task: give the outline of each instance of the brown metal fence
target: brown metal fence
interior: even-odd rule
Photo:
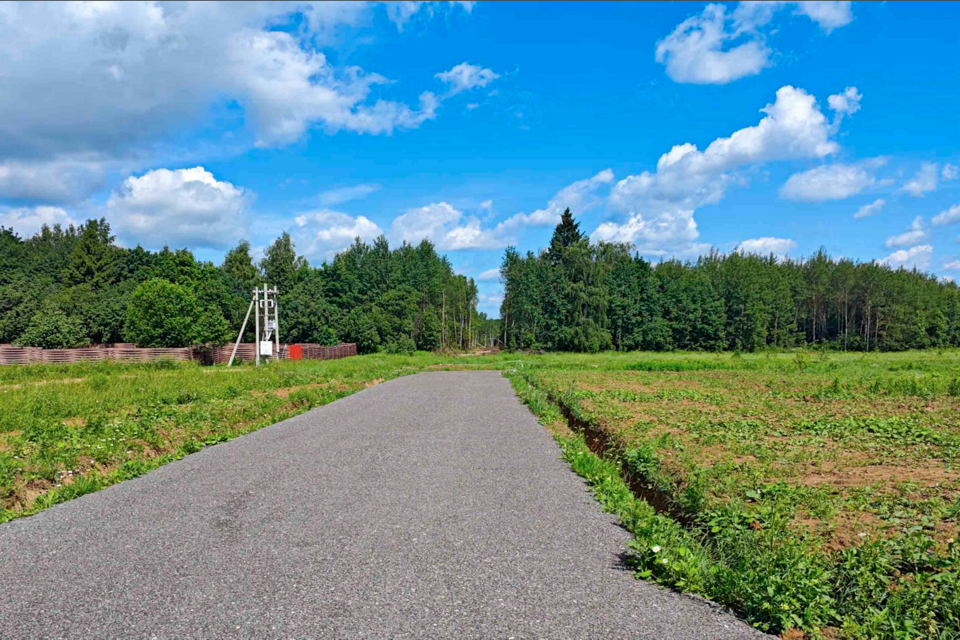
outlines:
[[[45,349],[37,347],[15,347],[11,345],[0,345],[0,365],[41,363],[62,364],[88,361],[113,360],[128,362],[144,362],[165,359],[184,361],[195,360],[203,364],[222,364],[228,362],[232,351],[232,345],[213,350],[187,347],[179,348],[139,348],[127,343],[119,343],[76,349]],[[323,346],[315,344],[300,344],[303,359],[335,359],[356,355],[356,345],[351,343],[334,346]],[[237,352],[237,360],[255,360],[255,343],[240,343]],[[289,350],[287,345],[280,345],[280,359],[286,358]]]

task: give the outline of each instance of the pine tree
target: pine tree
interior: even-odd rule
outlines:
[[[306,269],[309,265],[304,257],[296,255],[295,245],[288,233],[284,232],[268,247],[265,257],[261,260],[260,265],[268,286],[278,288],[281,295],[290,290],[299,282],[302,269]]]
[[[79,237],[71,252],[62,276],[63,282],[68,285],[90,284],[95,290],[114,284],[116,273],[116,253],[112,243],[115,238],[110,233],[110,226],[104,218],[88,220],[79,230]]]
[[[569,208],[566,208],[561,217],[561,221],[556,227],[550,243],[549,254],[552,263],[557,264],[560,260],[565,249],[581,241],[584,238],[579,229],[580,223],[575,221]]]

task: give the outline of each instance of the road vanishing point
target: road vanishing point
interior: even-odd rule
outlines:
[[[560,459],[557,445],[498,372],[426,372],[380,384],[325,406],[192,455],[143,476],[0,526],[0,636],[6,638],[641,638],[703,640],[765,637],[714,605],[637,580],[624,564],[629,534],[600,509],[581,479]]]

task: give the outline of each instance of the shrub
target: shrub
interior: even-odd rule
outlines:
[[[79,319],[67,314],[54,304],[48,302],[43,304],[37,313],[33,316],[24,332],[15,343],[19,346],[32,346],[50,349],[75,348],[86,346],[88,342],[84,329]]]
[[[217,346],[226,344],[230,336],[229,326],[219,310],[213,307],[203,308],[187,289],[160,278],[154,278],[139,285],[131,295],[124,332],[125,338],[141,347],[180,347],[198,344]]]

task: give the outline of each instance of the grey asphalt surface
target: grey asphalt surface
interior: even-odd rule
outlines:
[[[321,408],[198,453],[143,476],[0,527],[0,638],[633,638],[688,639],[765,637],[712,605],[636,580],[620,561],[629,535],[598,507],[580,479],[560,460],[557,446],[497,372],[437,372],[409,376],[375,386]]]

